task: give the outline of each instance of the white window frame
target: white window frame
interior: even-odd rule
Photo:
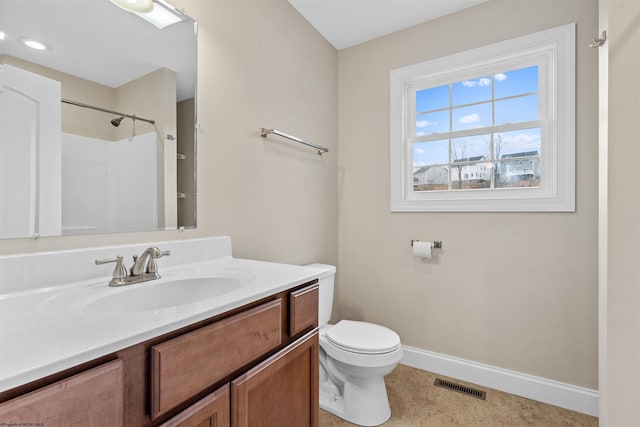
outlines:
[[[392,212],[472,211],[487,212],[575,212],[575,23],[567,25],[456,54],[393,70],[390,74],[390,174],[391,193],[390,204]],[[538,64],[538,72],[543,74],[538,94],[540,119],[529,124],[541,128],[541,187],[525,188],[464,189],[433,191],[413,191],[412,147],[415,142],[415,120],[409,119],[415,115],[415,87],[435,87],[526,67]],[[448,138],[449,133],[442,133],[443,138]]]

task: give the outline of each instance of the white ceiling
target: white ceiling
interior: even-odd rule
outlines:
[[[0,29],[6,33],[5,40],[0,40],[0,52],[86,79],[114,88],[163,67],[176,71],[178,99],[191,98],[195,92],[196,50],[192,21],[184,21],[161,30],[138,17],[115,6],[108,0],[0,0]],[[34,38],[50,46],[51,50],[40,52],[28,48],[19,41],[20,37]]]
[[[489,0],[288,0],[336,49],[343,49],[449,14],[480,4]]]

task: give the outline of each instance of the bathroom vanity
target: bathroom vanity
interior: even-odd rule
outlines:
[[[189,285],[190,275],[197,274],[199,278],[240,275],[244,280],[221,295],[184,300],[170,295],[177,305],[160,304],[148,297],[143,304],[122,308],[128,297],[145,299],[146,289],[153,290],[154,281],[131,286],[149,287],[144,290],[107,288],[105,277],[70,286],[44,288],[32,283],[26,285],[35,289],[9,293],[0,302],[3,330],[8,320],[23,321],[12,331],[0,331],[0,388],[0,423],[43,423],[48,426],[63,425],[192,426],[316,426],[318,419],[318,285],[312,269],[301,267],[230,258],[230,242],[214,241],[223,249],[212,258],[210,242],[197,242],[209,248],[201,256],[209,259],[187,265],[165,266],[168,284],[193,291],[198,289]],[[7,349],[45,351],[48,344],[51,352],[7,356]],[[20,304],[29,304],[36,320],[20,317]],[[172,256],[184,248],[185,242],[169,242],[158,246],[171,246]],[[109,314],[114,295],[125,295],[117,300],[122,311]],[[0,275],[7,273],[7,263],[17,261],[0,258]],[[115,248],[100,248],[101,256]],[[62,307],[68,311],[52,315]],[[125,252],[131,248],[116,248]]]

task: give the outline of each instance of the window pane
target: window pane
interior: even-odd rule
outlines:
[[[541,156],[541,128],[535,128],[508,132],[496,133],[494,136],[494,152],[496,159],[504,159],[531,156]]]
[[[461,162],[466,162],[490,159],[490,135],[482,135],[457,138],[452,139],[451,150],[452,163]]]
[[[492,119],[491,102],[472,106],[453,109],[452,114],[452,123],[453,131],[463,130],[489,126],[491,125]]]
[[[416,136],[429,135],[435,133],[450,132],[449,119],[449,110],[446,110],[433,113],[418,115],[416,119]]]
[[[505,161],[499,161],[496,169],[495,186],[496,188],[519,187],[540,187],[540,158],[533,159],[525,159]]]
[[[538,92],[538,67],[536,66],[515,70],[494,75],[495,88],[494,89],[494,98],[496,99],[526,93]]]
[[[452,84],[452,100],[453,106],[466,104],[491,100],[491,86],[492,82],[490,76],[486,76],[478,79],[465,81],[458,83]]]
[[[413,191],[419,191],[448,190],[448,176],[449,178],[448,168],[444,166],[425,166],[414,170],[413,177],[414,180]]]
[[[440,164],[447,164],[449,161],[448,152],[449,148],[448,140],[439,140],[437,141],[433,141],[417,143],[413,144],[413,167],[416,168],[429,165]]]
[[[490,188],[491,174],[491,164],[488,162],[480,162],[476,163],[461,165],[452,164],[451,173],[451,187],[453,190],[460,189],[469,189]]]
[[[531,95],[529,96],[519,97],[495,102],[495,124],[497,125],[509,123],[516,123],[537,120],[538,118],[538,95]]]
[[[416,92],[416,113],[424,112],[449,107],[449,85],[427,89]]]

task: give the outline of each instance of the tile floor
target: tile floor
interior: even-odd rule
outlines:
[[[416,369],[400,364],[394,372],[386,377],[387,390],[389,397],[392,416],[383,426],[396,427],[413,427],[432,426],[437,427],[460,426],[468,427],[529,426],[552,427],[558,426],[577,427],[598,427],[598,418],[590,416],[479,386]],[[481,400],[452,391],[433,386],[436,377],[486,391],[486,400]],[[319,420],[319,427],[344,427],[353,425],[321,409]]]

